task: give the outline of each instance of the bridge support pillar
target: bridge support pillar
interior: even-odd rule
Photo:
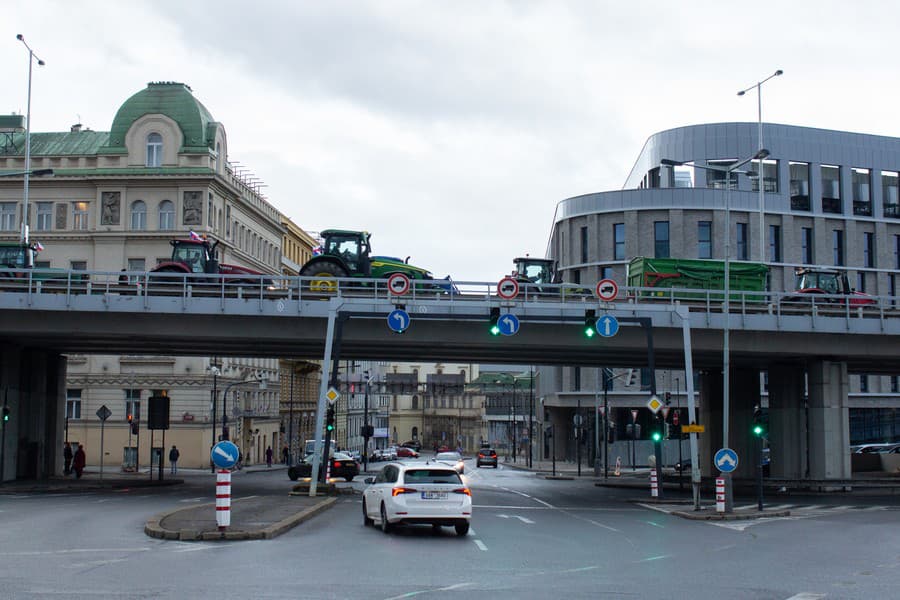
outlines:
[[[755,369],[733,369],[730,377],[729,435],[728,446],[737,452],[739,459],[738,469],[732,475],[739,478],[754,477],[758,457],[751,429],[754,408],[760,401],[759,371]],[[699,451],[701,474],[705,477],[718,475],[719,471],[713,467],[713,456],[723,445],[723,379],[721,371],[706,371],[701,374],[700,389],[700,423],[706,426],[706,432],[700,436]]]
[[[769,421],[769,445],[771,453],[770,475],[777,478],[800,479],[805,476],[807,464],[808,446],[806,419],[804,413],[804,369],[798,366],[771,366],[768,373]]]
[[[809,411],[809,477],[813,479],[849,479],[851,475],[851,461],[849,451],[848,373],[846,363],[822,360],[811,362],[808,369]]]

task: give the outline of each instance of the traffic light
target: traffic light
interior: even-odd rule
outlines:
[[[596,326],[597,319],[596,315],[596,311],[593,309],[589,309],[585,311],[584,326],[583,332],[586,338],[591,338],[597,333]]]
[[[754,408],[753,418],[753,422],[752,431],[755,437],[760,438],[764,437],[766,428],[761,408],[758,406]]]
[[[667,406],[670,405],[671,401],[671,392],[665,392],[665,403]]]
[[[662,440],[662,434],[659,430],[655,430],[652,434],[652,439],[655,444],[658,443]]]
[[[138,435],[139,431],[139,424],[137,421],[133,421],[130,426],[131,428],[131,433],[134,435]]]
[[[328,407],[326,414],[326,432],[330,433],[334,431],[335,427],[335,412],[333,407]]]
[[[500,334],[500,329],[498,324],[500,315],[500,307],[492,307],[490,310],[490,325],[489,330],[492,336],[496,336]]]
[[[133,416],[132,414],[128,414],[127,416],[127,420],[130,425],[133,421]]]
[[[3,406],[2,411],[2,418],[3,422],[8,422],[10,417],[10,410],[8,406]]]

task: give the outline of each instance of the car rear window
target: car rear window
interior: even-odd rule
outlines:
[[[461,480],[458,474],[455,470],[439,469],[410,469],[405,472],[404,479],[406,483],[425,483],[448,484],[461,484]]]

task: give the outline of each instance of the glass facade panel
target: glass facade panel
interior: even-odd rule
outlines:
[[[749,255],[748,250],[749,245],[748,240],[748,227],[746,223],[736,223],[736,253],[735,258],[738,260],[748,260]]]
[[[835,266],[844,266],[844,234],[843,230],[833,230],[832,240],[833,242],[833,260]]]
[[[767,193],[777,193],[778,189],[778,183],[777,172],[778,162],[773,159],[762,160],[762,166],[760,169],[760,160],[755,160],[751,161],[751,170],[758,174],[762,172],[763,187],[763,191]],[[759,192],[759,176],[750,178],[752,191]]]
[[[801,262],[805,264],[813,264],[814,262],[813,241],[812,228],[805,227],[801,229]]]
[[[852,168],[853,211],[854,215],[871,216],[872,212],[871,205],[871,178],[869,169],[859,168]]]
[[[803,162],[789,162],[790,174],[790,184],[791,210],[798,210],[807,211],[811,210],[809,191],[810,171],[809,163]]]
[[[900,218],[900,194],[898,194],[898,182],[900,182],[900,174],[895,171],[882,171],[882,188],[884,216],[891,218]]]
[[[723,170],[711,170],[707,169],[705,172],[707,176],[707,187],[715,189],[725,189],[727,181],[729,184],[729,188],[733,190],[737,188],[737,175],[732,173],[729,179],[729,174]],[[729,158],[728,160],[712,160],[708,161],[708,165],[717,169],[727,169],[737,162]]]
[[[822,201],[822,212],[839,214],[842,213],[841,199],[840,170],[838,166],[821,165]]]
[[[625,223],[617,223],[613,225],[614,255],[614,260],[625,260]]]
[[[782,262],[781,239],[781,227],[777,225],[769,225],[769,260],[772,262]]]
[[[588,227],[580,227],[580,242],[581,258],[581,262],[584,263],[588,262]]]
[[[871,268],[875,268],[875,237],[873,232],[863,232],[863,263],[865,267]]]
[[[75,202],[73,208],[73,230],[88,230],[88,202]]]

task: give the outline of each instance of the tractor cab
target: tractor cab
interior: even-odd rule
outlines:
[[[368,276],[370,269],[370,246],[369,239],[371,235],[367,232],[336,230],[327,230],[320,233],[323,239],[321,254],[338,258],[348,269],[350,274],[359,274],[363,276]]]
[[[796,291],[803,292],[814,291],[820,293],[837,295],[840,294],[848,294],[852,292],[846,274],[840,271],[834,270],[822,270],[807,268],[796,269],[797,280]]]
[[[173,247],[171,261],[182,264],[192,273],[198,274],[218,272],[218,263],[216,256],[215,247],[219,242],[210,245],[209,241],[205,240],[170,240]]]
[[[556,262],[551,259],[527,257],[514,258],[515,270],[512,275],[521,283],[549,284],[558,283],[556,271]]]
[[[9,244],[4,244],[0,245],[0,267],[15,269],[22,269],[30,267],[33,263],[32,256],[33,250],[31,247],[20,243],[13,243]]]

